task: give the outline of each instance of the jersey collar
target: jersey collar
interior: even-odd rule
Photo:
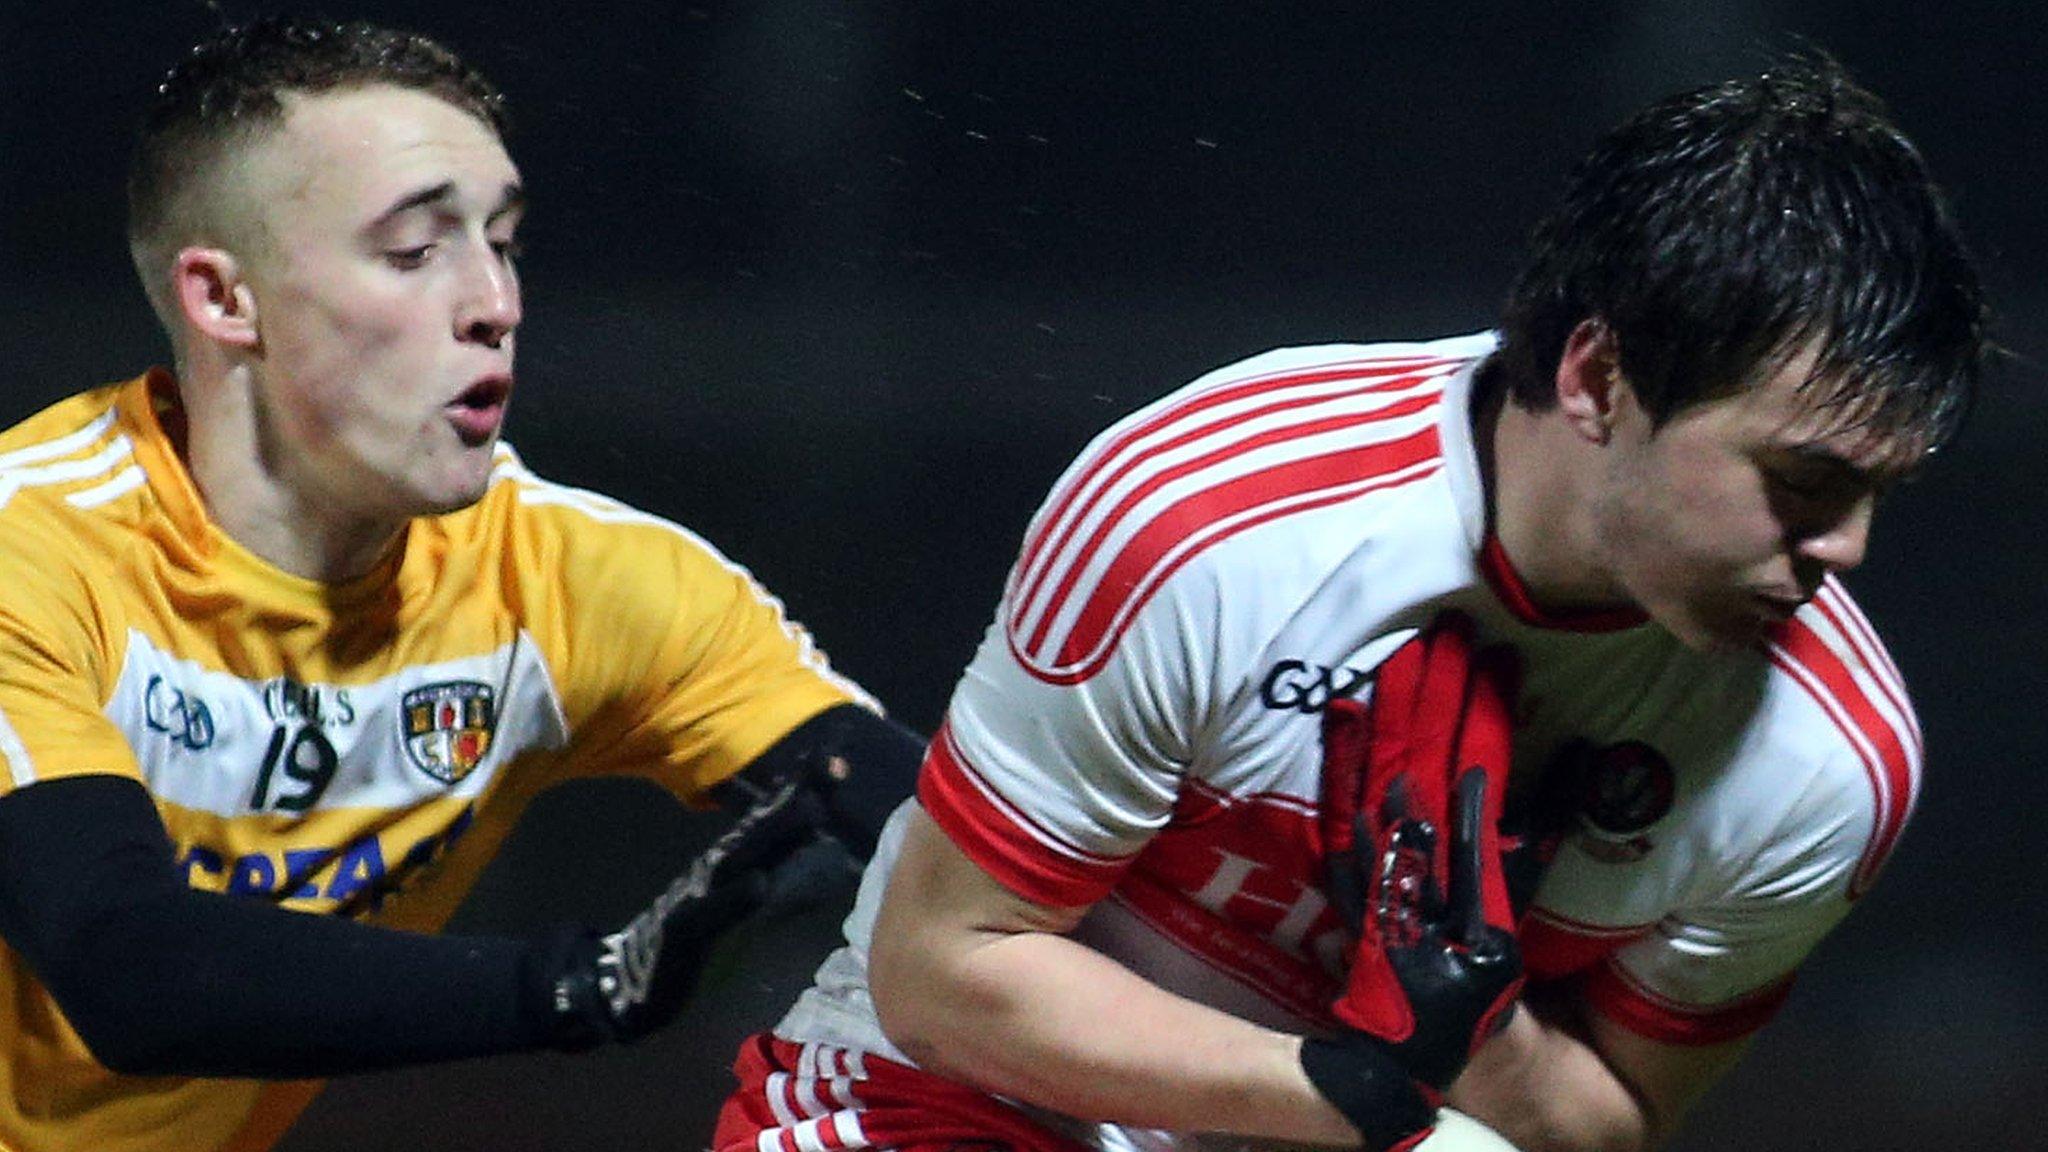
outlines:
[[[1531,626],[1545,629],[1585,633],[1601,633],[1625,630],[1648,622],[1648,615],[1635,608],[1585,610],[1570,612],[1548,612],[1535,603],[1496,535],[1487,533],[1479,555],[1479,566],[1489,586],[1503,605],[1520,621]]]

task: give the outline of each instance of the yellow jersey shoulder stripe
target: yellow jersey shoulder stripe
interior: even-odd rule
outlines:
[[[730,559],[717,546],[679,523],[631,507],[603,494],[547,480],[528,470],[510,445],[501,443],[493,470],[494,478],[517,485],[519,504],[531,507],[553,506],[567,508],[600,523],[631,524],[655,527],[680,537],[747,584],[756,600],[773,610],[782,632],[798,646],[800,663],[870,710],[882,715],[883,705],[854,681],[837,673],[818,649],[807,630],[793,623],[782,601],[767,591],[748,569]]]
[[[4,711],[0,711],[0,758],[6,761],[14,787],[18,788],[32,783],[37,779],[32,759]]]
[[[0,508],[25,489],[86,484],[90,485],[67,495],[69,502],[81,508],[99,505],[141,485],[146,478],[134,459],[134,444],[125,433],[118,433],[89,457],[60,459],[97,438],[76,439],[76,434],[8,454],[14,464],[0,463]],[[24,463],[23,457],[40,449],[53,448],[66,440],[75,441],[66,452],[50,452],[30,459],[52,460],[47,463]],[[83,431],[104,431],[90,426]]]
[[[117,417],[117,409],[110,407],[81,428],[54,438],[0,454],[0,472],[72,455],[102,438],[112,427]]]
[[[91,508],[107,503],[145,484],[147,479],[145,472],[138,464],[130,463],[127,467],[111,478],[95,486],[68,494],[65,499],[68,503],[80,508]]]

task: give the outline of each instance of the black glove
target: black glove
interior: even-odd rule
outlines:
[[[1436,1111],[1408,1072],[1384,1046],[1372,1042],[1354,1043],[1310,1037],[1304,1040],[1299,1062],[1313,1085],[1359,1132],[1366,1152],[1407,1152],[1434,1131]]]
[[[562,1050],[582,1050],[604,1042],[630,1042],[672,1021],[688,1000],[716,938],[758,908],[769,888],[768,869],[818,836],[826,818],[823,789],[807,774],[791,776],[761,795],[740,817],[648,906],[618,931],[603,935],[584,929],[564,930],[529,953],[526,977],[530,1011],[539,1022],[545,1043]]]

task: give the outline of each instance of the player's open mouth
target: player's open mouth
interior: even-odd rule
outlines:
[[[478,380],[445,407],[451,421],[465,444],[474,447],[486,442],[500,430],[513,381],[507,376],[492,376]]]

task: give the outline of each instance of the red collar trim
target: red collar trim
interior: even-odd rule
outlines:
[[[1638,626],[1648,621],[1648,615],[1636,609],[1598,609],[1554,614],[1545,611],[1534,602],[1496,536],[1488,534],[1479,557],[1481,571],[1497,597],[1519,621],[1535,627],[1573,632],[1598,633],[1618,631]]]

